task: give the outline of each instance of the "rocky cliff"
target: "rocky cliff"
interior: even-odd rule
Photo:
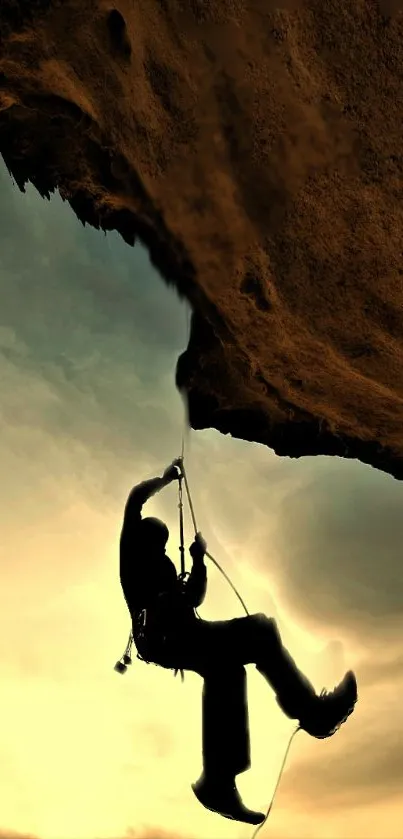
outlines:
[[[193,428],[210,427],[270,446],[280,455],[328,454],[360,459],[401,479],[403,475],[403,153],[403,22],[400,10],[371,0],[314,0],[305,3],[256,0],[0,0],[0,152],[20,189],[30,180],[44,197],[57,188],[83,223],[119,231],[129,245],[140,238],[163,277],[188,299],[194,312],[188,349],[178,361],[177,383],[186,393]]]

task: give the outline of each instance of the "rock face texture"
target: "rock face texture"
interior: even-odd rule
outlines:
[[[211,427],[267,445],[283,456],[330,454],[359,459],[403,479],[403,13],[373,0],[313,0],[304,4],[250,0],[0,0],[0,152],[20,189],[30,180],[45,197],[57,188],[83,222],[118,231],[130,245],[139,236],[165,279],[190,301],[194,312],[188,348],[178,361],[177,383],[187,394],[190,424],[195,428]]]

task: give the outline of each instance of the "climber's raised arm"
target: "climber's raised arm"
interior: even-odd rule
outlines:
[[[133,487],[128,497],[125,508],[124,515],[124,527],[130,524],[130,522],[139,522],[143,505],[154,495],[173,481],[178,479],[180,475],[181,459],[177,459],[169,466],[165,470],[162,477],[157,477],[144,481]]]

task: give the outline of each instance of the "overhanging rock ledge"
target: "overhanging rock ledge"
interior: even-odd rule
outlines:
[[[178,362],[177,383],[186,393],[193,428],[213,427],[241,438],[265,444],[282,456],[325,454],[355,458],[403,479],[403,158],[401,134],[403,118],[403,12],[393,14],[378,2],[316,0],[279,10],[268,0],[136,0],[2,0],[0,7],[0,153],[20,189],[30,180],[44,197],[57,189],[83,222],[105,229],[117,229],[129,244],[142,240],[163,277],[191,302],[193,313],[189,346]]]

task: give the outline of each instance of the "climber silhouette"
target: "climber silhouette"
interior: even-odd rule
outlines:
[[[236,776],[250,768],[250,747],[245,665],[253,662],[274,691],[279,706],[290,719],[298,720],[300,727],[313,737],[324,738],[331,736],[353,711],[357,698],[357,683],[354,675],[350,670],[335,691],[318,696],[310,682],[299,670],[282,643],[275,621],[261,613],[225,621],[207,621],[198,617],[194,610],[204,601],[207,585],[207,574],[204,559],[207,544],[199,532],[189,549],[192,560],[192,570],[187,580],[180,580],[173,563],[164,551],[169,534],[166,524],[155,518],[141,518],[143,504],[158,491],[180,477],[181,460],[178,459],[164,471],[163,476],[142,482],[132,489],[126,504],[120,542],[120,580],[132,621],[134,643],[141,657],[166,668],[195,671],[204,679],[202,721],[203,773],[192,788],[199,802],[207,808],[228,818],[259,825],[264,819],[264,815],[244,807],[235,783]]]

